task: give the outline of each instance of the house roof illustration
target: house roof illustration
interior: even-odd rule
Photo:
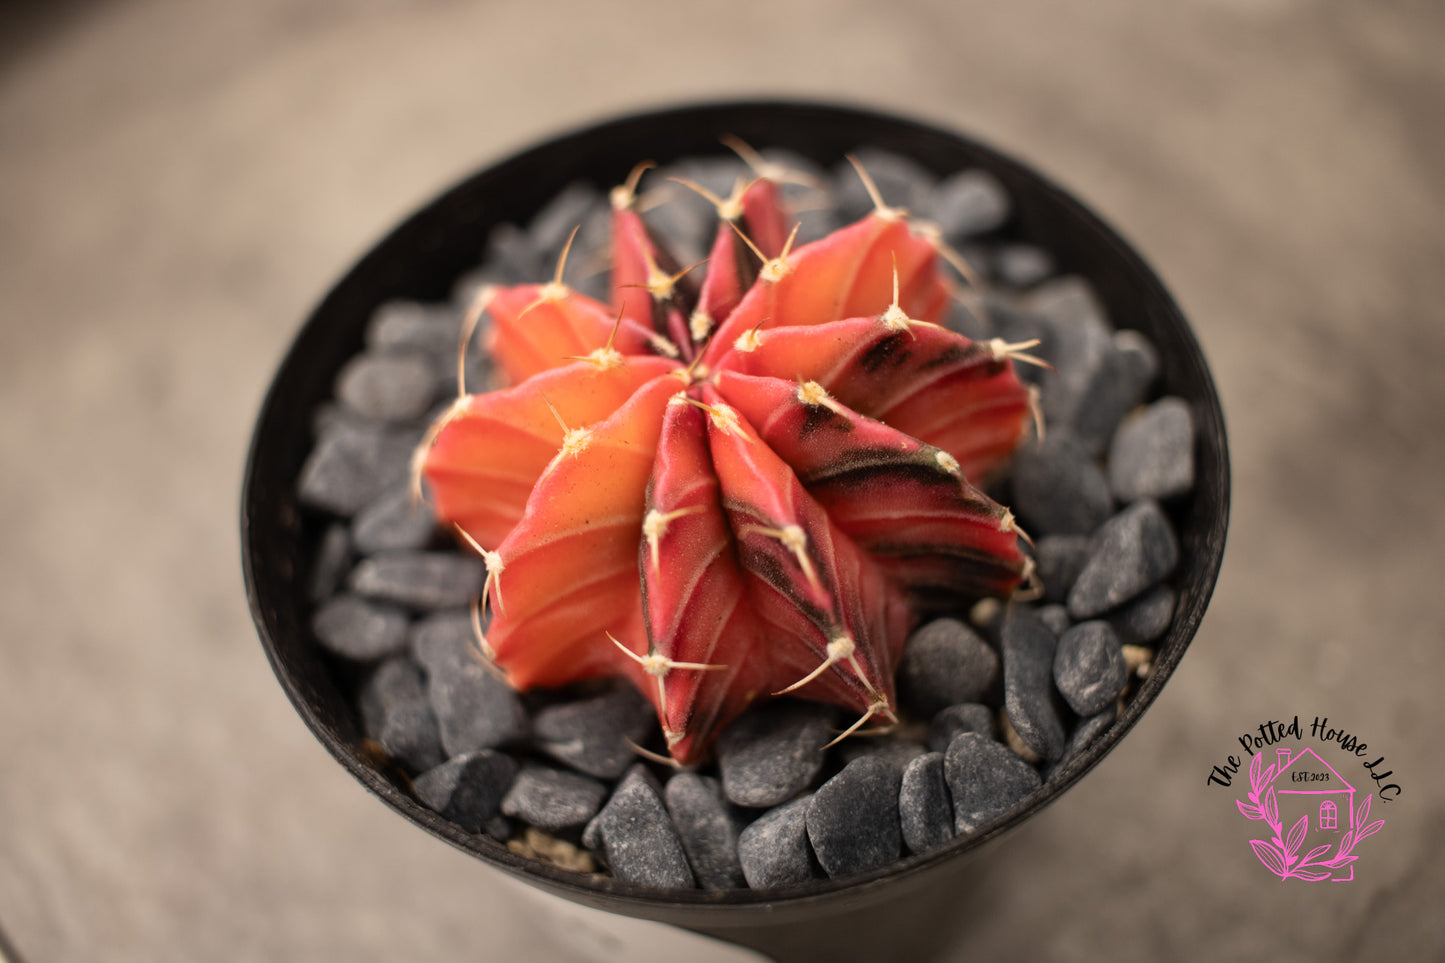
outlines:
[[[1300,751],[1291,753],[1288,762],[1277,771],[1270,783],[1277,782],[1285,773],[1294,767],[1307,757],[1315,764],[1319,765],[1329,772],[1333,780],[1338,780],[1340,785],[1332,788],[1336,790],[1355,791],[1355,787],[1342,777],[1334,767],[1320,757],[1310,748],[1306,748]],[[1281,754],[1289,750],[1276,750]]]

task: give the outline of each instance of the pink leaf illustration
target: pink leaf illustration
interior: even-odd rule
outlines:
[[[1356,861],[1358,857],[1351,855],[1346,856],[1338,856],[1334,859],[1322,865],[1337,868],[1347,865]]]
[[[1347,830],[1341,837],[1337,856],[1347,855],[1353,848],[1355,841],[1355,830]]]
[[[1301,866],[1309,863],[1323,854],[1330,849],[1330,844],[1323,844],[1313,849],[1307,853],[1300,863]]]
[[[1271,783],[1275,776],[1277,767],[1271,763],[1264,771],[1263,776],[1263,783]]]
[[[1304,839],[1308,826],[1308,816],[1301,816],[1290,830],[1285,842],[1286,853],[1291,860],[1298,851]]]
[[[1371,796],[1366,795],[1357,809],[1355,815],[1355,827],[1364,825],[1370,812]]]
[[[1383,825],[1384,820],[1380,819],[1359,830],[1355,840],[1356,843],[1378,832]]]
[[[1278,827],[1280,823],[1277,800],[1274,787],[1270,786],[1265,793],[1263,803],[1263,807],[1267,820],[1271,826]]]
[[[1256,794],[1263,783],[1262,774],[1262,770],[1264,758],[1262,755],[1256,754],[1251,762],[1249,772],[1252,792]]]
[[[1262,864],[1278,877],[1284,878],[1286,874],[1286,868],[1282,856],[1269,841],[1254,839],[1249,842],[1256,856]]]
[[[1322,881],[1331,877],[1331,873],[1321,870],[1299,869],[1292,874],[1294,877],[1308,881]]]
[[[1259,820],[1264,819],[1264,815],[1257,806],[1250,805],[1240,800],[1236,800],[1236,804],[1240,812],[1249,819],[1254,820]]]

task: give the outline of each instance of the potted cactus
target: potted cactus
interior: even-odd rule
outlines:
[[[426,478],[440,517],[486,560],[490,627],[477,637],[487,659],[520,688],[556,687],[597,675],[628,675],[653,702],[672,758],[684,765],[700,760],[720,730],[759,697],[792,693],[853,709],[857,722],[897,722],[894,669],[921,599],[1006,597],[1027,578],[1031,560],[1019,550],[1020,530],[1011,513],[974,486],[1005,462],[1023,434],[1031,394],[1011,368],[1017,347],[998,339],[977,343],[941,325],[948,302],[938,235],[919,231],[865,179],[876,206],[864,219],[794,252],[775,184],[765,172],[724,199],[705,191],[719,211],[716,237],[700,283],[690,284],[635,211],[638,168],[613,194],[611,306],[555,281],[478,293],[469,321],[488,311],[494,322],[489,348],[510,388],[460,397],[433,425],[416,458],[417,479]]]
[[[815,106],[756,104],[686,109],[629,119],[552,142],[480,174],[412,218],[358,265],[317,310],[277,377],[253,442],[243,514],[248,584],[263,643],[298,710],[341,762],[394,808],[448,841],[545,889],[588,904],[768,945],[775,925],[918,896],[967,854],[1055,798],[1114,745],[1158,692],[1196,628],[1217,572],[1227,509],[1227,473],[1217,399],[1189,330],[1157,280],[1120,240],[1068,197],[1019,166],[955,135],[877,114]],[[906,638],[924,616],[985,597],[1005,599],[1036,582],[1035,556],[1012,511],[983,491],[1033,429],[1039,398],[1015,367],[1031,360],[1026,339],[966,338],[945,324],[951,290],[969,285],[968,264],[936,232],[887,204],[862,170],[872,209],[812,243],[797,244],[779,201],[780,170],[760,162],[726,194],[693,184],[718,215],[705,265],[681,265],[648,229],[639,207],[639,154],[661,160],[712,152],[724,133],[831,162],[862,142],[892,148],[939,172],[980,166],[1006,185],[1017,205],[1011,230],[1091,281],[1120,326],[1145,332],[1158,350],[1163,391],[1190,404],[1199,438],[1194,492],[1165,504],[1178,539],[1172,615],[1129,702],[1068,759],[1053,755],[1029,711],[1010,711],[1020,752],[1055,760],[1042,787],[1034,769],[1006,813],[932,849],[770,891],[658,891],[618,877],[584,877],[515,853],[419,804],[408,776],[380,761],[362,736],[344,676],[311,645],[304,586],[321,528],[295,504],[295,480],[308,445],[295,414],[316,409],[339,368],[357,349],[365,316],[390,297],[436,298],[452,285],[494,224],[523,220],[577,176],[611,185],[611,285],[597,300],[564,284],[565,251],[551,282],[486,287],[468,298],[467,333],[487,315],[486,349],[500,376],[490,391],[459,374],[457,390],[416,447],[410,471],[459,546],[483,559],[485,576],[472,613],[478,656],[519,690],[623,675],[648,699],[658,720],[660,759],[685,768],[710,758],[719,733],[753,703],[783,694],[841,706],[838,739],[899,721],[895,674]]]

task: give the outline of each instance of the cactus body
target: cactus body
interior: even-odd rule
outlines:
[[[418,458],[438,513],[486,558],[488,575],[483,601],[492,614],[481,648],[516,687],[555,686],[598,675],[627,675],[652,699],[673,758],[686,765],[704,755],[717,731],[754,700],[785,692],[852,708],[864,723],[895,720],[894,668],[920,600],[1009,595],[1028,574],[1012,515],[973,485],[1008,458],[1023,432],[1030,398],[998,344],[974,343],[939,326],[950,296],[935,240],[886,207],[793,252],[774,182],[760,178],[718,199],[719,227],[705,272],[681,269],[654,240],[634,206],[638,172],[613,193],[612,305],[592,301],[556,281],[489,292],[493,356],[509,388],[461,398],[434,426]]]

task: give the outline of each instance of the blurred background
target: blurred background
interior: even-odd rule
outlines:
[[[1445,301],[1445,6],[1426,0],[1363,4],[1317,0],[906,2],[517,3],[113,0],[0,5],[0,876],[0,927],[30,961],[569,959],[534,898],[392,814],[335,765],[293,712],[265,662],[245,606],[237,532],[239,488],[250,428],[273,369],[309,308],[350,263],[406,212],[479,165],[577,123],[664,103],[748,95],[793,95],[885,107],[966,131],[1035,165],[1092,204],[1153,262],[1194,323],[1223,395],[1234,466],[1234,510],[1223,573],[1202,631],[1164,694],[1128,739],[1074,790],[978,864],[957,958],[1320,960],[1445,958],[1445,770],[1440,765],[1442,653]],[[1249,856],[1244,822],[1207,776],[1261,720],[1325,714],[1385,756],[1403,790],[1348,886],[1279,883]]]

